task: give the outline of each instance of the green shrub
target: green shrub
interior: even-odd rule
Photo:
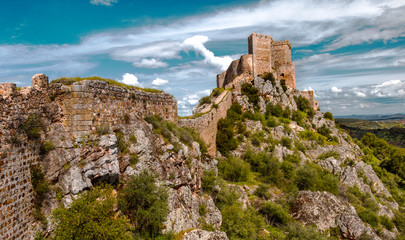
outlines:
[[[294,164],[288,161],[283,161],[281,164],[281,170],[283,171],[284,175],[285,178],[289,179],[293,179],[293,178],[295,174],[295,168]]]
[[[324,124],[319,128],[317,129],[318,133],[319,133],[327,137],[330,136],[331,130]]]
[[[301,141],[296,141],[295,144],[295,148],[303,153],[305,153],[307,149],[306,145],[300,142]]]
[[[254,193],[257,196],[264,199],[268,200],[270,197],[269,188],[271,187],[265,184],[259,184],[259,185],[256,189]]]
[[[235,189],[234,187],[230,186],[221,186],[221,189],[217,195],[215,199],[215,203],[217,207],[221,210],[221,212],[226,208],[233,205],[238,203],[238,198],[239,200],[240,195]]]
[[[40,133],[43,129],[44,127],[39,114],[30,114],[23,124],[21,125],[21,129],[24,131],[28,138],[29,139],[38,139],[41,137],[41,133]]]
[[[202,98],[199,100],[199,106],[203,105],[204,104],[210,104],[211,103],[211,99],[210,96],[206,96]]]
[[[267,81],[270,81],[274,87],[275,83],[275,78],[273,74],[274,73],[269,72],[265,72],[262,74],[258,76]]]
[[[96,127],[96,131],[99,136],[105,135],[109,133],[110,131],[110,127],[106,124],[101,124],[100,126]]]
[[[277,120],[277,118],[271,117],[270,116],[267,120],[267,126],[270,127],[277,127],[279,124]]]
[[[258,89],[254,88],[251,84],[247,83],[243,83],[241,87],[241,92],[248,97],[250,103],[257,107],[258,105],[259,100]]]
[[[325,112],[324,114],[324,118],[329,119],[333,121],[334,119],[333,114],[330,112]]]
[[[216,138],[217,149],[222,155],[227,156],[229,155],[229,152],[237,148],[238,144],[234,136],[234,131],[235,125],[242,117],[242,108],[239,104],[235,103],[227,110],[227,117],[218,121],[217,128],[218,130]]]
[[[211,96],[215,98],[219,96],[221,93],[225,91],[225,89],[223,88],[214,88],[212,91]]]
[[[330,151],[326,152],[322,154],[321,153],[318,157],[319,160],[324,160],[330,157],[332,157],[336,159],[339,159],[340,158],[340,154],[335,151]]]
[[[263,204],[259,211],[259,213],[263,215],[265,217],[267,224],[275,226],[280,225],[287,225],[290,221],[291,223],[291,218],[286,210],[281,205],[268,201]]]
[[[292,223],[287,226],[285,230],[288,234],[286,240],[298,240],[296,239],[305,240],[325,240],[330,239],[324,234],[319,232],[316,228],[317,227],[309,226],[304,226],[298,223]]]
[[[229,181],[238,182],[247,181],[250,171],[250,165],[241,159],[236,157],[231,156],[224,160],[220,160],[218,164],[218,168],[223,178]]]
[[[365,222],[370,224],[373,228],[377,228],[380,222],[379,216],[374,212],[372,211],[359,211],[358,213],[360,218]]]
[[[299,110],[295,111],[292,114],[292,120],[296,122],[301,125],[300,123],[306,118],[306,113],[303,112]]]
[[[137,154],[136,153],[132,153],[130,156],[130,160],[129,161],[131,166],[135,166],[139,161],[139,158]]]
[[[282,139],[280,141],[281,145],[289,149],[291,149],[292,141],[292,139],[287,137],[282,137]]]
[[[209,170],[211,171],[206,170],[203,175],[201,181],[202,179],[202,188],[204,192],[212,193],[216,184],[217,179],[217,175],[215,171],[213,170]]]
[[[391,231],[395,226],[395,224],[386,216],[380,216],[380,221],[383,226],[388,230]]]
[[[235,204],[229,207],[228,207],[222,211],[222,217],[223,221],[221,226],[221,230],[226,232],[227,236],[231,239],[257,239],[258,234],[264,224],[264,222],[260,215],[258,215],[256,211],[252,208],[248,208],[247,210],[243,210],[239,204]]]
[[[168,202],[167,204],[168,195],[167,190],[163,187],[158,187],[156,184],[155,176],[145,170],[138,175],[131,176],[131,177],[127,184],[118,197],[118,203],[122,212],[130,218],[131,222],[135,224],[135,229],[141,236],[150,237],[154,237],[160,234],[163,226],[162,223],[166,220],[166,216],[168,211]]]
[[[259,147],[261,143],[265,141],[264,136],[264,132],[262,131],[258,132],[257,132],[253,134],[251,141],[253,146]]]
[[[128,152],[128,144],[125,139],[125,137],[122,131],[116,131],[115,133],[117,140],[117,144],[118,152],[124,154]]]
[[[287,91],[288,88],[287,88],[286,84],[285,79],[281,79],[280,82],[280,84],[284,92]]]
[[[53,217],[57,223],[54,233],[54,240],[79,239],[87,240],[94,239],[132,239],[132,235],[130,231],[130,224],[128,219],[124,216],[120,216],[116,217],[116,212],[114,211],[115,199],[112,193],[113,188],[109,187],[104,188],[98,187],[89,191],[82,193],[79,198],[74,201],[69,208],[64,208],[63,205],[53,211]]]
[[[51,141],[45,141],[41,143],[40,150],[40,154],[46,154],[50,152],[50,151],[55,149],[55,146],[53,142]]]
[[[313,163],[306,163],[297,169],[296,174],[295,182],[299,190],[323,191],[327,191],[336,195],[338,192],[338,185],[339,179],[331,173],[329,171],[325,170]]]
[[[42,214],[41,209],[43,201],[44,201],[45,195],[49,190],[49,185],[47,181],[40,165],[36,165],[30,165],[31,182],[34,192],[34,207],[35,209],[34,214],[34,218],[37,220],[41,221],[46,224],[46,219],[44,215]]]
[[[266,107],[266,111],[265,114],[266,118],[269,118],[269,116],[282,117],[283,113],[283,109],[281,105],[279,103],[275,105],[269,102]]]
[[[137,139],[135,135],[133,134],[131,134],[130,139],[131,142],[133,143],[137,143]]]

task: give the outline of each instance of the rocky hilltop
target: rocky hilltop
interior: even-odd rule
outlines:
[[[19,89],[13,84],[1,84],[0,161],[0,227],[1,239],[243,239],[403,239],[405,230],[404,197],[401,178],[378,164],[380,157],[373,152],[375,146],[353,140],[345,131],[336,127],[331,113],[320,113],[312,92],[301,92],[295,88],[294,65],[291,61],[290,44],[286,41],[276,42],[270,37],[254,34],[249,37],[249,54],[234,62],[225,73],[218,75],[218,87],[195,108],[193,116],[178,119],[175,99],[167,93],[148,89],[139,89],[101,78],[73,79],[62,78],[49,84],[46,76],[42,74],[33,76],[32,86]]]

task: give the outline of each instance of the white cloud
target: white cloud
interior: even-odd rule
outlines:
[[[161,78],[156,78],[156,79],[152,81],[152,85],[158,86],[168,84],[169,82],[168,80],[160,79]]]
[[[122,82],[125,84],[135,86],[140,86],[141,84],[138,80],[138,79],[134,74],[126,73],[122,75]]]
[[[131,64],[135,67],[144,68],[157,68],[168,67],[169,64],[165,62],[163,62],[154,58],[150,59],[143,59],[139,62],[134,62]]]
[[[331,88],[332,92],[339,93],[343,91],[342,89],[334,86]]]
[[[90,3],[94,5],[98,5],[111,6],[113,4],[119,2],[116,0],[91,0]]]
[[[355,92],[356,96],[361,97],[366,97],[366,94],[362,92],[358,91]]]
[[[232,61],[232,57],[226,56],[220,57],[214,56],[214,53],[207,49],[203,44],[210,40],[207,36],[199,35],[197,35],[190,38],[188,38],[183,42],[186,46],[190,46],[191,47],[196,51],[202,54],[203,55],[206,62],[215,66],[217,66],[223,71],[225,71],[229,66]]]

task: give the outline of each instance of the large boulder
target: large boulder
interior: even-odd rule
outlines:
[[[195,229],[185,234],[183,239],[186,240],[228,240],[227,236],[225,232],[218,231],[212,232],[199,229]]]
[[[354,207],[347,202],[339,199],[331,193],[323,192],[300,191],[298,198],[291,209],[292,216],[306,225],[310,225],[315,224],[318,229],[322,231],[334,227],[339,227],[344,237],[350,239],[360,239],[361,234],[365,233],[374,239],[380,239],[370,228],[365,226],[365,225],[359,217]]]

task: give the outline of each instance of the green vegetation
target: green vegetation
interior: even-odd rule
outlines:
[[[272,202],[268,201],[270,202],[265,202],[261,207],[259,211],[259,213],[263,215],[265,217],[267,224],[274,226],[287,225],[292,220],[290,216],[286,210],[285,211],[284,207],[279,204]]]
[[[242,114],[242,109],[240,105],[235,102],[227,111],[227,117],[219,120],[217,125],[218,131],[216,138],[217,149],[222,155],[227,156],[229,155],[229,152],[237,148],[238,144],[236,139],[234,137],[235,125],[237,121],[241,120]]]
[[[334,119],[333,114],[330,112],[325,112],[324,114],[324,118],[329,119],[333,121]]]
[[[212,91],[211,95],[209,95],[215,98],[218,97],[221,93],[225,91],[225,89],[223,88],[214,88]]]
[[[332,157],[336,159],[339,159],[340,158],[340,154],[334,151],[330,151],[326,152],[322,154],[321,153],[318,157],[319,160],[324,160],[330,157]]]
[[[42,204],[45,197],[45,195],[49,190],[49,185],[47,181],[40,165],[36,165],[30,165],[31,183],[33,188],[34,194],[34,206],[35,210],[33,215],[35,219],[41,221],[45,226],[46,224],[46,219],[42,212],[41,211]]]
[[[200,106],[204,104],[209,104],[211,103],[211,99],[210,96],[204,96],[206,97],[202,97],[199,101],[198,107],[199,106]]]
[[[96,76],[91,76],[93,77],[83,77],[85,78],[79,77],[62,77],[54,80],[49,84],[53,84],[60,83],[66,85],[71,85],[76,82],[79,82],[85,80],[96,80],[105,82],[111,85],[129,89],[136,89],[141,90],[146,92],[157,93],[161,93],[162,91],[160,90],[148,88],[142,88],[134,86],[127,85],[121,82],[116,81],[111,79],[108,79]]]
[[[313,163],[306,162],[305,164],[297,169],[295,182],[300,191],[301,190],[322,191],[326,191],[334,194],[338,194],[338,183],[340,179],[327,170],[323,169],[319,166]]]
[[[284,92],[287,91],[288,88],[287,88],[286,84],[285,79],[281,79],[280,82],[280,84]]]
[[[294,99],[297,105],[299,111],[301,111],[305,113],[311,118],[314,116],[315,112],[313,108],[311,107],[309,102],[306,98],[301,96],[297,97],[294,96]]]
[[[208,193],[212,193],[216,184],[217,180],[217,175],[215,171],[213,170],[209,171],[205,170],[203,175],[202,178],[202,187],[203,191]]]
[[[21,130],[27,135],[28,139],[39,139],[41,136],[41,132],[44,128],[44,127],[39,114],[30,114],[28,117],[20,127]]]
[[[105,124],[101,124],[101,125],[96,127],[96,133],[100,136],[108,134],[110,132],[110,128],[109,125]]]
[[[218,164],[218,169],[224,179],[234,182],[240,182],[247,181],[250,171],[250,165],[241,159],[236,157],[231,156],[224,160],[220,160]]]
[[[355,138],[360,139],[367,133],[371,133],[393,145],[404,148],[405,146],[405,129],[404,120],[394,120],[376,121],[372,121],[356,119],[335,119],[335,121],[338,125],[349,133],[351,137]]]
[[[258,89],[257,89],[252,86],[252,84],[247,83],[243,83],[241,87],[241,92],[248,97],[250,103],[253,104],[254,107],[258,107],[259,100]]]
[[[118,152],[122,154],[124,154],[128,153],[128,150],[129,144],[126,142],[125,137],[122,131],[118,130],[119,131],[115,131],[115,133],[117,140],[117,144]]]
[[[53,142],[51,141],[45,141],[41,143],[40,150],[40,154],[44,154],[44,155],[50,152],[50,151],[55,149],[55,146]]]
[[[195,130],[188,128],[179,127],[174,123],[167,121],[163,120],[160,116],[154,115],[150,115],[145,117],[145,121],[153,125],[153,130],[158,134],[162,135],[169,143],[173,134],[182,142],[187,145],[191,146],[192,142],[194,141],[199,143],[201,152],[206,154],[207,148],[204,141],[200,138],[199,134],[195,132]]]
[[[269,72],[265,72],[262,74],[258,76],[260,77],[266,81],[270,81],[274,87],[275,83],[275,78],[273,74],[274,73]]]
[[[135,226],[135,233],[138,237],[151,238],[158,236],[161,232],[162,228],[162,224],[166,219],[166,215],[168,211],[167,199],[168,197],[167,190],[163,187],[158,187],[156,184],[155,176],[149,173],[145,170],[136,176],[132,176],[125,187],[121,192],[118,198],[118,204],[122,212],[128,216],[131,221]]]
[[[112,193],[113,188],[108,186],[104,188],[98,187],[86,192],[82,193],[79,198],[75,200],[69,208],[64,208],[62,204],[58,209],[54,210],[53,217],[58,224],[54,232],[55,240],[81,239],[85,240],[96,239],[133,239],[131,233],[129,220],[124,216],[115,216],[114,206],[116,201],[114,196]]]

